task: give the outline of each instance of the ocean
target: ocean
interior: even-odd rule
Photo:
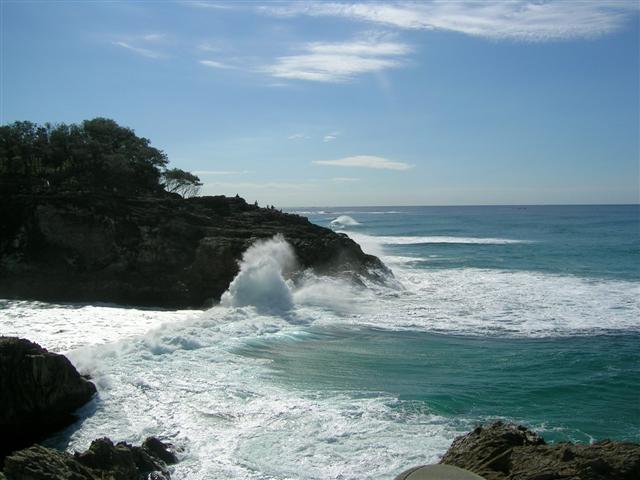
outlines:
[[[46,442],[70,450],[84,450],[93,439],[104,436],[135,443],[152,434],[176,444],[182,460],[175,469],[175,479],[389,479],[408,467],[437,461],[455,438],[481,422],[500,419],[526,424],[550,441],[589,442],[605,438],[640,442],[640,205],[611,206],[367,207],[291,209],[314,222],[348,235],[385,262],[395,275],[386,285],[357,284],[305,274],[294,282],[286,276],[296,266],[292,250],[281,237],[258,243],[247,252],[240,273],[218,306],[206,311],[168,311],[108,305],[56,304],[0,299],[0,334],[24,336],[68,357],[97,384],[99,395],[79,412],[83,419]]]

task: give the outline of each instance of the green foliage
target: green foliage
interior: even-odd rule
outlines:
[[[148,139],[136,136],[132,129],[119,126],[113,119],[96,118],[78,124],[37,125],[31,122],[18,122],[0,127],[0,182],[5,187],[10,185],[15,189],[32,191],[45,190],[107,191],[128,194],[150,194],[162,192],[161,171],[168,162],[166,155],[158,149],[151,147]]]
[[[189,172],[176,168],[163,171],[162,178],[164,187],[167,192],[180,194],[184,198],[189,198],[197,195],[202,184],[197,176]]]

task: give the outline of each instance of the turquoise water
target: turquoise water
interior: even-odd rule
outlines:
[[[394,408],[408,416],[417,411],[426,411],[465,423],[505,417],[540,429],[549,440],[589,441],[608,437],[640,441],[640,332],[635,321],[640,299],[640,208],[636,206],[539,206],[533,207],[396,207],[303,209],[313,222],[343,231],[367,245],[377,241],[375,253],[382,254],[394,269],[393,257],[401,258],[403,271],[445,271],[449,280],[457,274],[487,276],[520,272],[536,280],[530,284],[521,281],[514,296],[477,298],[478,311],[495,302],[519,316],[531,309],[546,308],[546,317],[534,317],[531,322],[543,322],[548,317],[562,324],[571,323],[569,329],[533,329],[531,335],[519,328],[482,330],[482,319],[458,328],[448,327],[445,333],[438,332],[436,317],[430,331],[421,328],[313,327],[297,340],[261,339],[238,350],[244,355],[271,361],[271,380],[307,391],[350,392],[354,395],[390,394],[400,401]],[[587,294],[591,304],[607,306],[597,311],[579,306]],[[624,289],[625,295],[611,301],[611,292],[619,294]],[[446,302],[441,295],[423,301]],[[345,225],[334,220],[345,215],[349,216]],[[539,296],[530,297],[530,290],[542,289]],[[567,291],[558,299],[556,293],[566,285]],[[628,327],[616,328],[617,318]],[[516,306],[503,303],[520,299]],[[590,285],[601,287],[586,292]],[[578,291],[571,282],[580,282]],[[399,317],[408,312],[396,311]]]

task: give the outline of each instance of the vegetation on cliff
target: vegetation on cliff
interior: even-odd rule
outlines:
[[[24,120],[0,127],[0,187],[14,193],[55,191],[96,192],[111,192],[126,195],[137,194],[158,195],[165,191],[178,193],[184,196],[196,195],[201,184],[197,176],[179,169],[166,169],[168,158],[164,152],[151,146],[149,139],[137,136],[131,128],[122,127],[112,120],[104,118],[97,118],[77,124],[49,124],[39,125]]]

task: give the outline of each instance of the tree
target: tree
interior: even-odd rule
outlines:
[[[162,175],[163,179],[164,187],[167,192],[180,194],[184,198],[189,198],[197,195],[202,184],[197,176],[189,172],[176,168],[165,170]]]
[[[0,185],[16,186],[31,191],[43,188],[97,192],[101,191],[118,192],[128,194],[157,194],[162,192],[161,175],[168,162],[166,155],[160,150],[150,146],[149,140],[135,135],[134,131],[106,118],[97,118],[77,124],[37,125],[30,122],[18,122],[0,127]]]

